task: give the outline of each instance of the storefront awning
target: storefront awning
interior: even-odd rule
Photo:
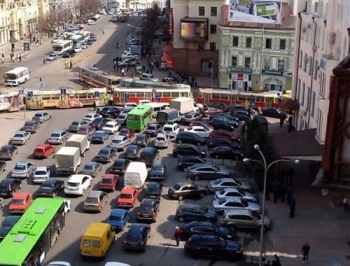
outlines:
[[[323,154],[324,150],[324,145],[319,144],[315,137],[316,129],[310,129],[306,130],[296,131],[278,134],[271,135],[271,143],[273,148],[276,155],[281,158],[292,159],[306,160],[317,161],[322,161]]]

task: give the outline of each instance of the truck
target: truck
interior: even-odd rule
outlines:
[[[170,107],[179,111],[181,115],[194,111],[194,100],[193,98],[185,97],[181,97],[173,99],[170,102]]]
[[[75,147],[79,148],[81,157],[84,157],[87,150],[88,151],[90,148],[90,142],[87,135],[77,134],[72,134],[68,140],[66,142],[65,146],[68,147]]]
[[[131,162],[128,166],[124,174],[124,187],[132,187],[137,189],[141,189],[144,185],[148,175],[148,173],[146,165],[144,162]]]
[[[77,172],[77,168],[80,166],[81,162],[80,149],[77,147],[62,147],[56,152],[55,157],[55,162],[56,174],[68,174],[66,175],[74,174]]]

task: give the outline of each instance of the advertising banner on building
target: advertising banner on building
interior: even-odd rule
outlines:
[[[173,12],[173,8],[169,8],[169,34],[171,35],[173,34],[174,26]]]
[[[263,0],[230,0],[229,5],[228,21],[245,22],[266,23],[281,24],[281,11],[282,5],[281,0],[269,0],[271,1]]]

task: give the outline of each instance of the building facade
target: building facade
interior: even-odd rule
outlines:
[[[70,13],[67,15],[76,15],[77,11],[78,11],[79,1],[71,0],[49,0],[49,7],[51,14],[55,15],[54,14],[56,13],[59,14],[66,13]]]
[[[316,128],[316,138],[320,144],[324,144],[326,137],[327,121],[329,110],[332,72],[342,58],[349,54],[349,35],[350,22],[347,15],[350,14],[350,1],[346,0],[307,0],[309,1],[301,0],[298,5],[299,17],[298,15],[296,30],[295,60],[293,80],[293,97],[299,102],[300,106],[298,111],[295,115],[295,119],[294,123],[297,130]]]
[[[173,47],[174,69],[180,72],[186,73],[189,75],[206,76],[217,75],[218,65],[218,52],[217,48],[218,40],[218,27],[222,20],[221,6],[226,2],[222,0],[217,1],[209,0],[174,0],[170,3],[173,10]]]

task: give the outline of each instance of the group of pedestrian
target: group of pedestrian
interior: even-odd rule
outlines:
[[[305,243],[302,247],[301,252],[302,250],[302,259],[304,265],[308,260],[310,249],[310,245],[307,243]],[[268,260],[265,259],[264,265],[267,266],[282,266],[281,262],[279,257],[275,254],[273,257],[272,261]]]

